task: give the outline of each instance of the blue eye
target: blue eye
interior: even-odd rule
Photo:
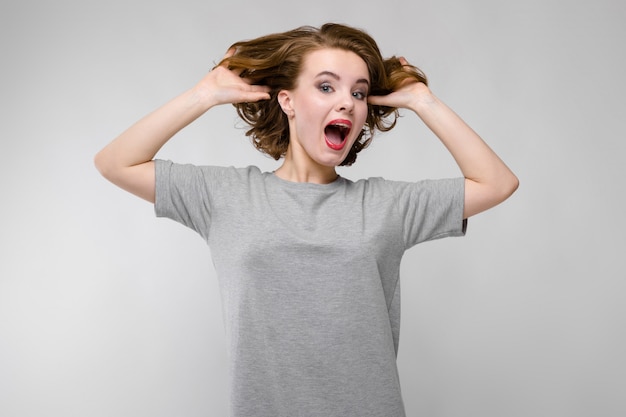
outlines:
[[[360,91],[356,91],[352,93],[353,97],[354,97],[360,100],[364,100],[366,97],[366,93]]]
[[[319,86],[320,91],[327,93],[332,91],[332,87],[328,84],[324,83]]]

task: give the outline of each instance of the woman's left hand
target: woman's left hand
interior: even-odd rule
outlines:
[[[385,96],[372,96],[367,98],[370,104],[399,108],[405,108],[413,110],[431,131],[437,136],[452,155],[460,168],[465,178],[464,199],[464,219],[495,206],[510,196],[518,187],[518,179],[512,172],[478,135],[451,109],[437,98],[424,83],[409,79],[401,87]],[[401,58],[402,65],[408,65],[407,61]]]
[[[431,102],[433,99],[432,93],[426,84],[408,78],[400,88],[384,96],[369,96],[368,99],[369,104],[391,107],[398,108],[403,108],[410,109],[416,112],[420,103],[424,103]],[[398,58],[403,65],[409,65],[405,58]]]

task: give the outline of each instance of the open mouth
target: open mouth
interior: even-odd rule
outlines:
[[[325,127],[324,131],[326,143],[331,149],[336,150],[341,150],[345,145],[347,136],[349,135],[352,125],[352,123],[348,120],[333,120]]]

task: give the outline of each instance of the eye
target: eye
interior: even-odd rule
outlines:
[[[354,97],[359,100],[363,100],[366,98],[367,94],[367,93],[360,91],[356,91],[352,93],[353,97]]]
[[[333,91],[333,89],[331,85],[327,83],[323,83],[318,86],[318,87],[321,92],[325,93],[329,93]]]

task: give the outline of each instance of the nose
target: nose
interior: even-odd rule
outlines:
[[[342,93],[340,97],[340,99],[337,104],[337,110],[341,112],[345,112],[352,113],[355,104],[354,103],[355,98],[353,96],[351,91],[347,91],[349,92]]]

